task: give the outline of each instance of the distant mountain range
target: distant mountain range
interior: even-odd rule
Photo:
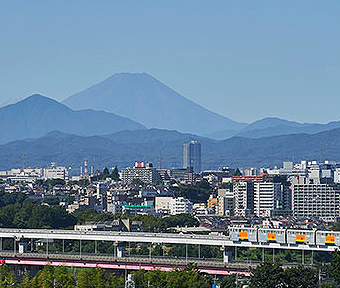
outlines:
[[[238,130],[246,126],[246,124],[237,122],[206,109],[181,95],[148,74],[132,73],[116,74],[97,84],[83,91],[73,95],[62,102],[73,109],[88,109],[88,108],[110,112],[127,117],[150,128],[158,128],[174,130],[202,135],[213,132],[227,129],[232,130]]]
[[[204,136],[208,137],[221,140],[237,136],[256,139],[257,138],[276,136],[282,135],[297,134],[303,133],[312,134],[318,133],[324,131],[328,131],[333,129],[340,128],[340,121],[336,121],[325,124],[309,123],[300,123],[286,120],[278,118],[265,118],[254,122],[239,130],[225,130],[207,134]]]
[[[67,134],[55,131],[41,138],[16,141],[0,146],[0,169],[7,169],[13,167],[21,167],[23,154],[25,155],[26,165],[37,166],[47,166],[54,157],[59,164],[70,166],[76,169],[80,166],[84,158],[89,158],[89,165],[93,165],[95,169],[101,169],[105,166],[118,165],[119,168],[130,166],[136,161],[152,162],[158,168],[161,158],[162,167],[182,167],[182,143],[191,140],[199,140],[202,144],[202,169],[215,169],[227,165],[233,167],[257,167],[281,165],[283,161],[297,161],[305,159],[312,160],[330,159],[339,161],[340,139],[340,129],[336,129],[311,135],[307,134],[294,134],[254,139],[235,137],[225,140],[214,140],[189,134],[180,133],[176,131],[150,129],[148,130],[124,131],[107,135],[86,137]]]
[[[242,167],[255,166],[279,165],[283,161],[306,159],[319,159],[323,157],[334,160],[339,160],[338,151],[340,147],[340,121],[326,124],[302,123],[276,118],[265,118],[249,124],[237,122],[208,110],[187,99],[149,75],[134,73],[123,73],[114,75],[104,81],[68,98],[62,103],[40,95],[33,95],[19,102],[0,108],[0,145],[0,164],[0,169],[21,166],[23,153],[30,165],[47,165],[54,157],[60,164],[78,167],[85,157],[98,168],[111,165],[130,166],[137,160],[154,162],[157,166],[161,159],[162,167],[182,167],[182,145],[184,141],[197,140],[202,143],[202,168],[207,169],[215,169],[222,165],[238,166]]]
[[[117,131],[142,129],[146,128],[141,124],[137,123],[127,118],[119,116],[114,114],[101,111],[87,110],[75,111],[60,103],[52,99],[36,94],[16,103],[0,108],[0,143],[5,143],[10,141],[28,138],[35,138],[40,137],[54,130],[58,130],[67,133],[88,136],[112,133]]]

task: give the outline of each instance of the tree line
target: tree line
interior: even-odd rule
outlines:
[[[165,232],[170,227],[198,226],[199,222],[194,216],[187,214],[174,215],[166,217],[161,217],[154,215],[124,215],[108,213],[101,213],[93,209],[85,208],[78,209],[71,214],[67,212],[64,206],[60,206],[58,201],[52,197],[50,198],[45,198],[43,203],[37,200],[30,199],[27,195],[19,192],[11,193],[0,192],[0,227],[13,228],[32,228],[73,229],[73,225],[89,222],[95,222],[112,221],[121,218],[129,218],[133,220],[143,221],[144,231],[159,232]]]
[[[320,276],[320,269],[310,267],[300,266],[284,268],[278,264],[274,264],[267,262],[261,264],[251,271],[251,277],[246,277],[239,275],[234,275],[214,277],[210,275],[200,272],[195,264],[189,264],[183,269],[178,269],[168,272],[157,270],[147,271],[141,270],[133,272],[135,281],[135,288],[145,288],[149,287],[158,288],[204,288],[212,287],[213,284],[220,284],[220,288],[233,288],[242,287],[246,285],[251,288],[273,288],[277,287],[296,288],[317,288],[338,287],[340,284],[340,252],[336,251],[333,255],[332,261],[327,267],[327,275],[328,282],[321,281]],[[27,273],[18,281],[10,267],[3,264],[0,268],[0,287],[11,287],[28,288],[32,287],[43,288],[55,287],[64,288],[102,288],[106,287],[119,288],[125,288],[125,275],[119,275],[104,270],[98,267],[94,268],[70,268],[62,266],[58,267],[46,266],[33,277]]]

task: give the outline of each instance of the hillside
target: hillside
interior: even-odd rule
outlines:
[[[133,165],[135,161],[153,162],[157,168],[162,155],[162,167],[182,167],[182,143],[191,140],[199,140],[202,144],[202,169],[216,169],[222,165],[234,167],[257,167],[281,165],[283,161],[315,160],[328,159],[340,161],[338,152],[340,148],[340,128],[316,134],[295,134],[255,139],[251,139],[240,137],[234,137],[230,139],[219,141],[188,134],[184,134],[173,131],[153,129],[141,131],[125,131],[108,135],[85,137],[65,134],[56,131],[40,138],[16,141],[0,146],[0,169],[5,169],[22,166],[22,153],[24,152],[26,159],[26,165],[37,166],[48,165],[53,157],[60,165],[71,166],[75,169],[80,166],[84,158],[89,158],[89,165],[93,165],[95,169],[101,169],[105,166],[117,165],[121,168]]]
[[[106,134],[124,130],[129,130],[144,129],[144,126],[129,119],[114,114],[101,111],[85,110],[79,111],[75,111],[52,99],[36,94],[16,103],[0,108],[0,143],[6,143],[10,141],[28,138],[35,138],[40,137],[54,130],[58,130],[67,133],[87,136],[94,135]]]

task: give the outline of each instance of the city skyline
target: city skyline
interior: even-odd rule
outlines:
[[[73,1],[13,0],[0,3],[0,30],[2,38],[0,58],[0,136],[0,286],[23,287],[113,287],[117,288],[162,287],[166,288],[289,287],[340,287],[340,128],[338,84],[340,73],[340,2],[333,0],[267,1],[208,1],[200,0],[145,1],[91,0]]]

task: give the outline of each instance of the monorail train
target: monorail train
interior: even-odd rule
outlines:
[[[228,228],[230,240],[235,242],[246,241],[250,242],[273,243],[287,244],[294,245],[298,244],[315,245],[322,245],[324,246],[331,245],[340,247],[340,232],[332,231],[308,230],[284,229],[262,228],[257,228],[241,227],[233,226]]]

